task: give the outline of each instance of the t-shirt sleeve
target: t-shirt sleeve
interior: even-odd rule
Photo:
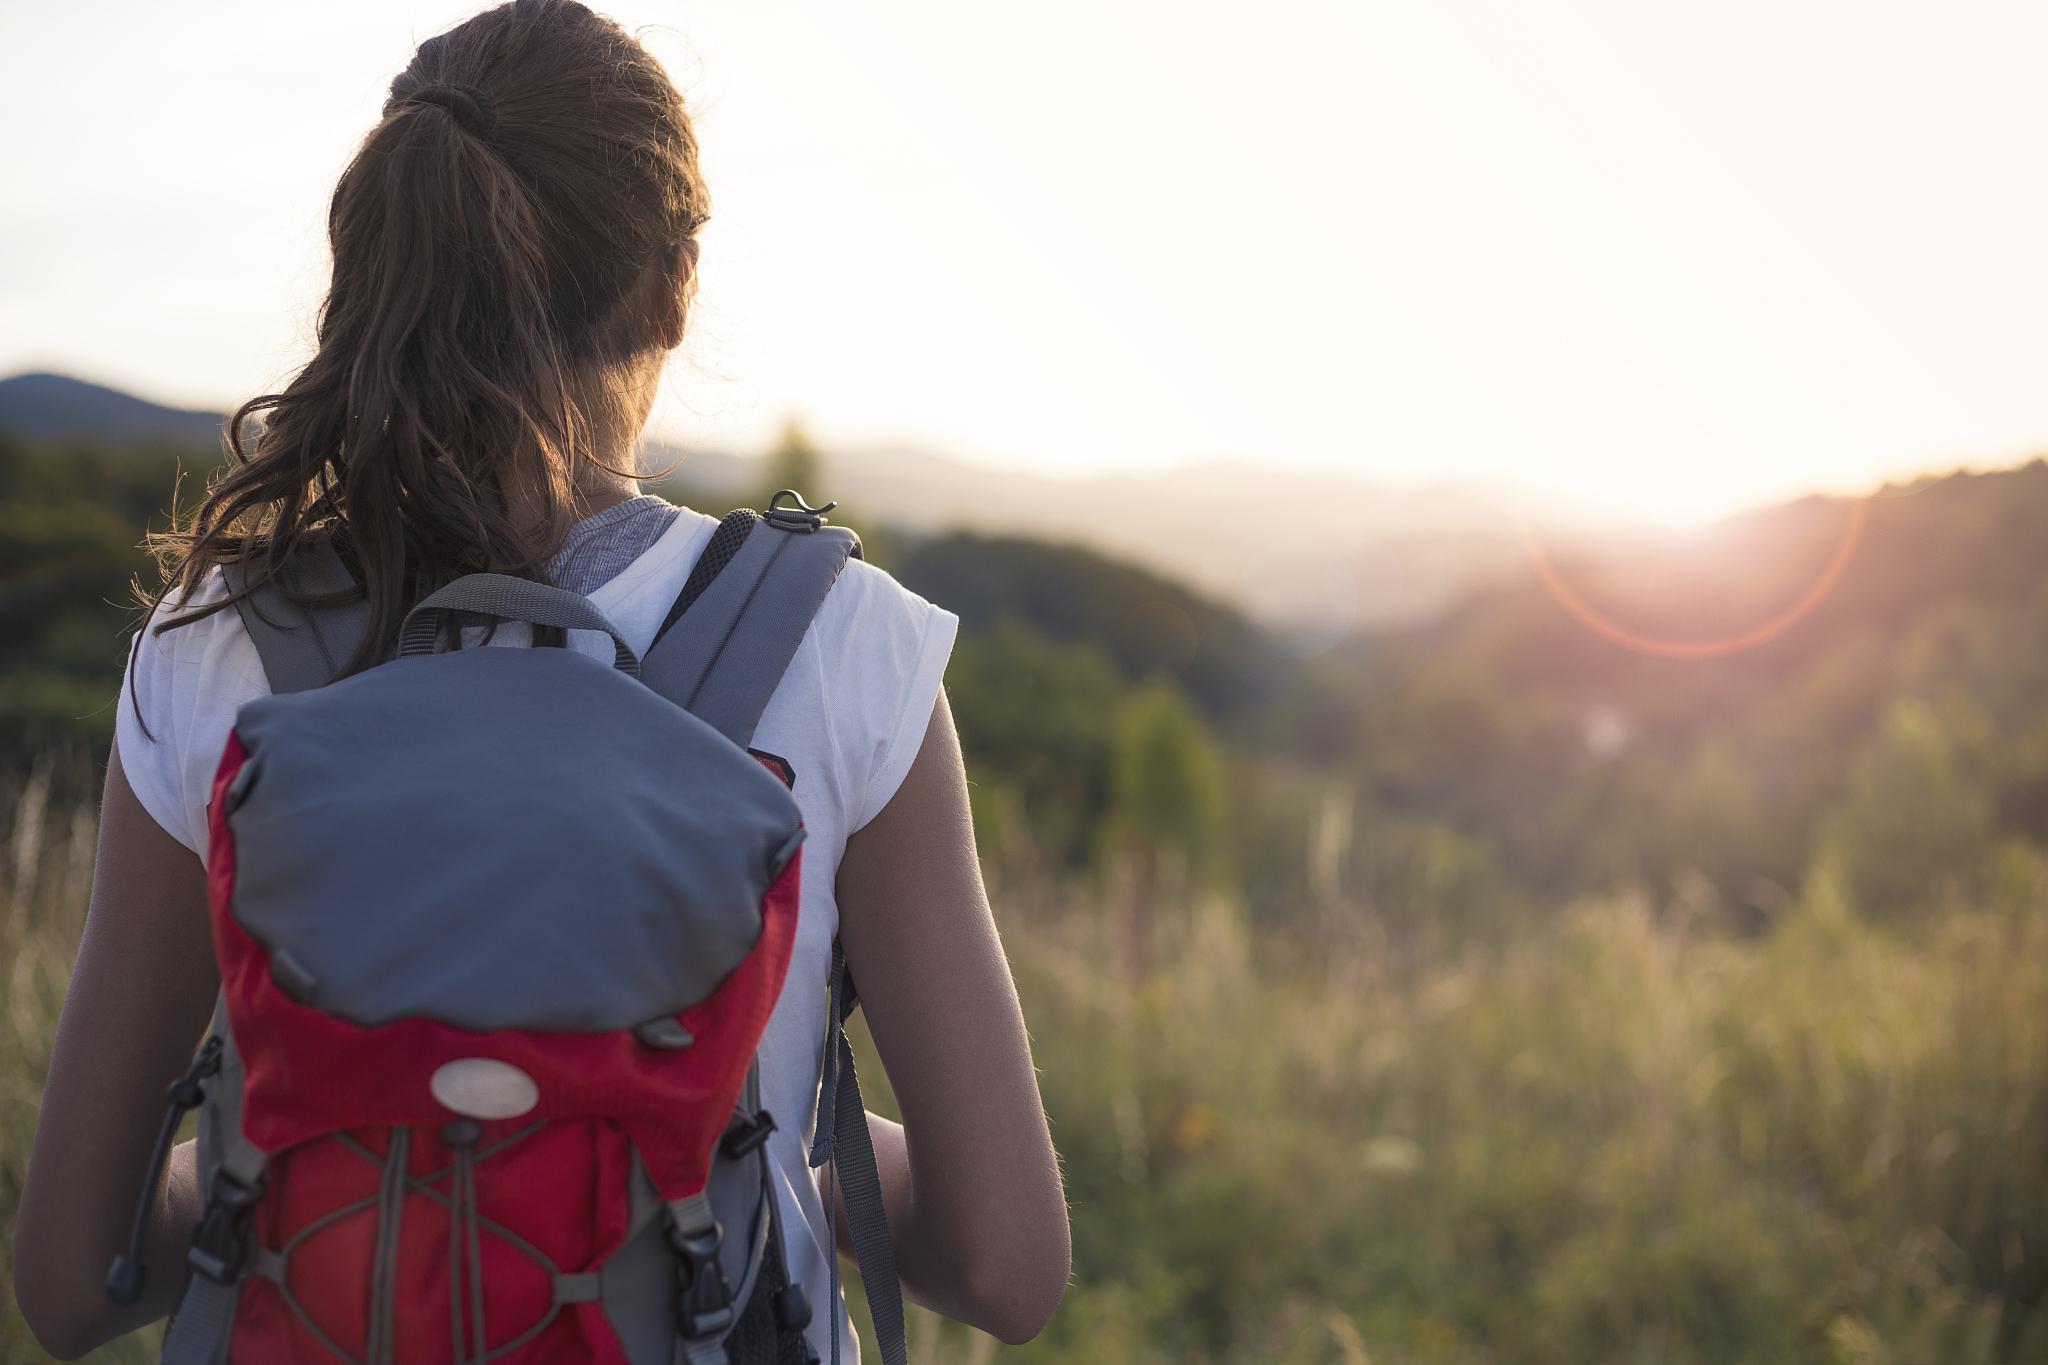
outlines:
[[[182,598],[161,604],[132,640],[118,701],[116,741],[124,774],[142,807],[166,832],[204,859],[207,843],[206,804],[213,774],[240,704],[267,691],[258,656],[232,609],[163,632],[156,628],[182,610]],[[197,606],[216,600],[222,589],[213,579],[192,599]]]
[[[958,617],[903,587],[886,573],[855,559],[849,563],[834,594],[847,589],[849,610],[839,618],[840,646],[849,663],[840,676],[855,681],[858,726],[851,770],[854,780],[848,833],[857,831],[876,816],[897,792],[920,749],[958,631]]]

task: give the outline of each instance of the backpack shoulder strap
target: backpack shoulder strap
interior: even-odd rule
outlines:
[[[849,559],[860,555],[860,541],[851,530],[824,524],[820,509],[798,511],[771,503],[769,514],[734,513],[722,522],[670,613],[669,621],[641,659],[641,680],[746,748],[762,713],[824,599]]]
[[[779,492],[765,515],[739,510],[723,519],[641,663],[641,679],[745,747],[815,614],[849,558],[861,555],[860,539],[848,529],[825,525],[821,509],[782,506]],[[872,1141],[844,1025],[856,1002],[842,949],[835,939],[816,1136],[808,1164],[833,1166],[835,1197],[828,1196],[828,1221],[843,1201],[883,1365],[906,1365],[905,1324],[901,1290]],[[831,1360],[838,1361],[838,1254],[828,1243],[832,1302],[825,1308],[833,1323]]]
[[[722,519],[655,634],[656,641],[667,633],[729,564],[760,518],[760,514],[750,509],[742,508],[730,512]]]
[[[273,579],[234,603],[260,658],[273,693],[281,694],[320,687],[333,680],[352,654],[367,628],[369,609],[352,576],[327,537],[310,538],[286,571],[292,590],[302,597],[356,593],[352,599],[317,608],[295,600],[283,585]],[[248,584],[247,566],[231,562],[222,568],[230,589],[240,594]]]

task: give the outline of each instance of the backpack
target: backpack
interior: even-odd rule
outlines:
[[[222,987],[211,1033],[171,1092],[128,1252],[109,1269],[109,1294],[131,1302],[141,1289],[140,1239],[162,1167],[185,1112],[197,1108],[202,1207],[184,1292],[163,1343],[164,1365],[281,1361],[808,1365],[810,1305],[789,1274],[764,1144],[778,1120],[761,1108],[757,1045],[778,997],[794,943],[804,833],[787,762],[748,747],[761,712],[858,538],[784,492],[761,514],[739,511],[724,519],[643,658],[583,596],[493,573],[462,577],[421,600],[406,617],[395,658],[331,683],[362,634],[368,611],[339,557],[322,541],[285,589],[269,584],[237,601],[274,691],[241,707],[218,769],[209,810],[209,906]],[[811,1167],[833,1165],[886,1365],[904,1365],[903,1311],[870,1138],[843,1025],[857,999],[835,942]],[[583,629],[611,636],[613,664],[563,648],[464,648],[450,626],[477,619],[534,625],[537,645]]]

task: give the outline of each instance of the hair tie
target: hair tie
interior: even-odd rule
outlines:
[[[470,85],[447,83],[436,83],[421,87],[409,97],[409,102],[437,105],[447,110],[463,128],[480,139],[488,138],[494,130],[496,122],[495,108],[489,96],[482,90]]]

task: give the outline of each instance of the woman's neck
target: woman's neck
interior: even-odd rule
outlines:
[[[579,520],[603,511],[640,495],[641,489],[638,479],[626,479],[586,466],[598,479],[586,480],[579,478],[574,486],[572,508],[573,516]]]
[[[572,475],[573,514],[580,519],[640,495],[640,437],[651,409],[661,370],[657,362],[631,374],[608,376],[587,399],[583,408],[590,418],[588,455],[577,460]],[[606,391],[606,382],[617,386]]]

